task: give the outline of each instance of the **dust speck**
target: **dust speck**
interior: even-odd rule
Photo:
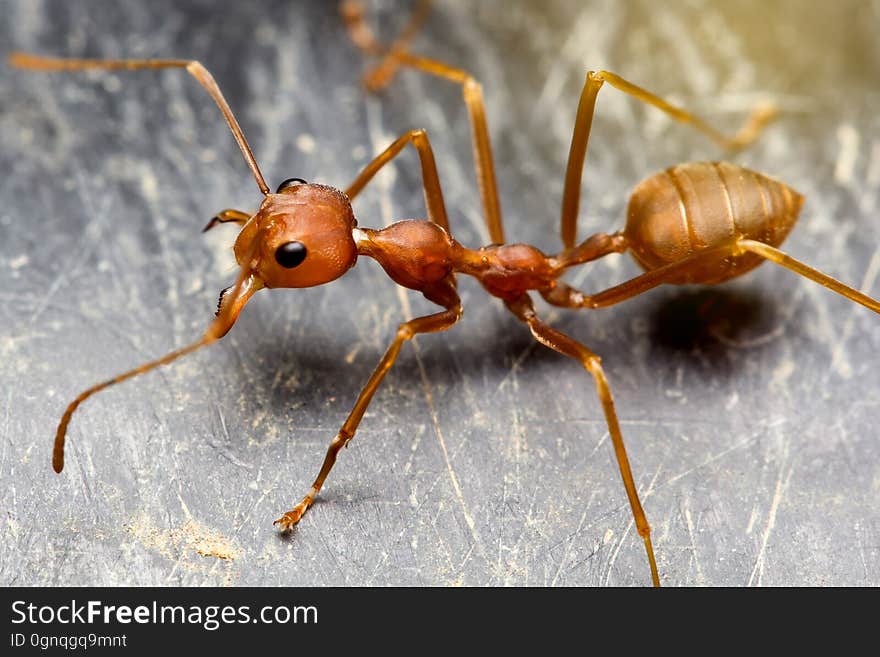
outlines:
[[[232,562],[242,554],[242,550],[234,544],[232,540],[215,530],[211,529],[196,521],[191,520],[178,527],[169,528],[157,526],[146,513],[142,513],[125,525],[124,530],[131,535],[146,548],[176,562],[178,566],[194,571],[209,572],[211,567],[202,558],[207,557]]]

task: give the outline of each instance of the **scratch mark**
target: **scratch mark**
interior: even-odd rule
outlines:
[[[694,533],[694,524],[690,508],[686,506],[684,510],[685,518],[688,532],[691,542],[691,553],[692,561],[696,568],[696,573],[697,583],[701,585],[705,585],[706,579],[699,560],[697,544]]]
[[[816,331],[825,343],[830,344],[837,342],[837,331],[832,322],[828,305],[830,296],[818,286],[809,284],[805,281],[802,288],[804,293],[810,296],[815,310],[815,318],[813,322]],[[832,357],[832,366],[823,373],[823,382],[827,383],[829,375],[834,371],[842,378],[850,378],[852,374],[852,367],[847,358],[846,350],[840,349],[836,365]]]
[[[854,527],[854,531],[859,551],[860,560],[863,568],[864,576],[864,581],[866,585],[870,585],[870,575],[865,554],[864,544],[861,539],[860,525],[857,521]]]
[[[186,504],[181,494],[180,493],[180,489],[178,488],[177,496],[181,506],[181,508],[188,521],[194,521],[194,518],[190,510]]]
[[[874,142],[872,146],[870,160],[867,168],[866,179],[866,184],[869,189],[880,186],[880,142]]]
[[[484,543],[476,530],[476,525],[472,514],[466,502],[456,473],[453,467],[441,428],[439,424],[434,403],[429,379],[419,352],[418,345],[413,341],[417,361],[426,401],[434,428],[434,432],[437,438],[443,454],[446,467],[454,492],[479,555],[485,560],[487,553]]]
[[[555,588],[563,568],[567,563],[575,538],[579,535],[583,528],[587,516],[591,511],[590,505],[585,505],[584,511],[579,520],[577,528],[570,536],[564,552],[560,560],[555,574],[551,581],[550,586]],[[609,533],[613,533],[610,528],[606,533],[606,537],[610,540]]]
[[[224,416],[220,405],[217,405],[217,410],[221,425],[223,431],[226,439],[225,443],[218,449],[220,455],[236,466],[249,470],[254,467],[250,464],[246,463],[237,458],[231,451],[228,446],[231,444],[232,440],[227,428]]]
[[[602,446],[607,440],[610,436],[610,433],[607,431],[605,431],[602,436],[588,456],[588,460],[592,460],[593,457],[596,453]]]
[[[503,546],[503,540],[507,528],[508,506],[508,485],[512,484],[517,487],[518,493],[522,492],[521,466],[523,453],[526,448],[525,441],[525,429],[522,422],[522,417],[517,403],[513,402],[507,405],[511,410],[514,471],[512,478],[505,472],[503,479],[503,491],[500,528],[498,534],[498,555],[496,565],[496,576],[500,577],[504,571],[503,586],[514,586],[517,572],[514,566],[517,554],[525,533],[525,529],[521,524],[513,547]],[[519,381],[515,370],[511,370],[512,378],[512,393],[515,397],[519,391]],[[505,573],[502,563],[502,551],[506,551],[508,567]],[[509,462],[509,457],[504,460]]]
[[[842,184],[848,184],[852,182],[853,174],[859,151],[859,135],[855,127],[849,124],[842,124],[838,127],[837,135],[840,145],[840,149],[833,174],[835,182]]]
[[[831,360],[831,368],[837,371],[846,378],[852,375],[852,370],[844,358],[844,351],[853,331],[857,312],[860,308],[850,303],[850,309],[839,338],[833,341],[834,345]],[[880,247],[873,253],[860,286],[859,290],[866,294],[870,295],[880,273]]]
[[[753,506],[750,515],[745,532],[747,535],[751,535],[751,534],[754,529],[755,524],[758,518],[758,513],[757,508]]]
[[[109,196],[104,198],[99,210],[92,196],[88,192],[88,187],[85,183],[85,178],[79,165],[73,163],[73,170],[78,182],[78,189],[82,190],[81,197],[89,213],[94,218],[85,229],[81,238],[76,246],[72,251],[73,255],[61,268],[59,272],[50,285],[46,293],[37,305],[28,322],[32,326],[48,306],[53,297],[64,284],[70,282],[78,272],[84,263],[88,262],[101,240],[99,235],[90,235],[89,226],[99,226],[107,216],[110,200]]]
[[[530,356],[537,347],[539,343],[533,341],[526,346],[514,359],[509,370],[496,386],[496,390],[500,391],[507,387],[512,376],[521,366],[524,361]]]
[[[732,452],[748,446],[754,443],[758,439],[753,436],[711,457],[699,464],[671,478],[662,484],[662,486],[667,486],[692,473],[722,458]]]
[[[779,505],[788,487],[793,472],[793,468],[789,468],[783,480],[783,472],[781,468],[780,470],[775,489],[768,514],[767,523],[764,530],[761,541],[761,546],[752,571],[747,584],[750,587],[756,584],[761,585],[764,569],[766,548],[771,534],[773,530]]]

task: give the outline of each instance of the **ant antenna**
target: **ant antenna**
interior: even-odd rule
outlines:
[[[9,57],[9,63],[18,68],[56,72],[61,71],[75,71],[88,69],[125,70],[183,68],[197,80],[213,99],[223,115],[262,193],[267,196],[270,192],[241,128],[211,73],[200,62],[193,60],[108,60],[52,58],[32,55],[14,51]]]

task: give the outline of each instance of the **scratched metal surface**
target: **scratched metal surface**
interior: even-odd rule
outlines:
[[[201,333],[234,273],[228,252],[235,230],[198,231],[213,213],[225,207],[253,209],[258,193],[216,109],[192,80],[180,72],[63,76],[13,72],[0,69],[0,198],[0,378],[0,580],[3,584],[196,585],[644,585],[650,581],[591,382],[576,365],[532,344],[525,331],[470,280],[461,280],[466,317],[454,330],[407,345],[314,509],[288,538],[277,535],[270,522],[300,498],[316,472],[324,451],[401,319],[430,309],[417,295],[396,289],[373,262],[364,262],[331,288],[260,292],[223,342],[163,370],[107,391],[84,405],[71,426],[67,469],[58,477],[50,470],[50,440],[65,404],[87,385],[183,344]],[[880,368],[880,317],[767,264],[743,279],[715,289],[659,289],[615,308],[589,314],[544,311],[553,322],[603,355],[655,540],[661,576],[668,585],[880,585]],[[471,70],[485,86],[509,236],[551,251],[557,248],[557,207],[575,107],[585,69],[604,67],[626,75],[732,129],[755,101],[772,98],[784,116],[735,161],[781,178],[808,196],[800,224],[785,246],[793,254],[880,297],[879,3],[723,2],[481,2],[475,15],[466,1],[440,1],[415,49]],[[70,56],[196,57],[214,71],[272,184],[293,175],[344,187],[368,159],[406,129],[422,125],[432,134],[455,234],[472,247],[487,240],[472,174],[468,125],[457,87],[407,72],[380,98],[360,90],[361,56],[348,44],[331,3],[224,3],[2,1],[0,27],[4,52],[13,48]],[[721,157],[710,142],[607,88],[601,94],[586,172],[582,233],[620,227],[629,190],[645,175],[676,162]],[[356,214],[369,227],[424,214],[414,155],[408,152],[355,203]],[[637,273],[628,257],[615,257],[573,273],[573,281],[593,291]],[[383,37],[394,35],[404,16],[387,2],[373,4]]]

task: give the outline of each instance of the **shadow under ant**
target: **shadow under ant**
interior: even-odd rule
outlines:
[[[716,288],[692,287],[672,289],[665,295],[657,295],[645,311],[649,325],[648,336],[653,347],[667,353],[692,353],[696,351],[712,363],[727,361],[730,348],[763,345],[778,329],[778,317],[773,299],[760,289],[753,287],[726,287]]]

